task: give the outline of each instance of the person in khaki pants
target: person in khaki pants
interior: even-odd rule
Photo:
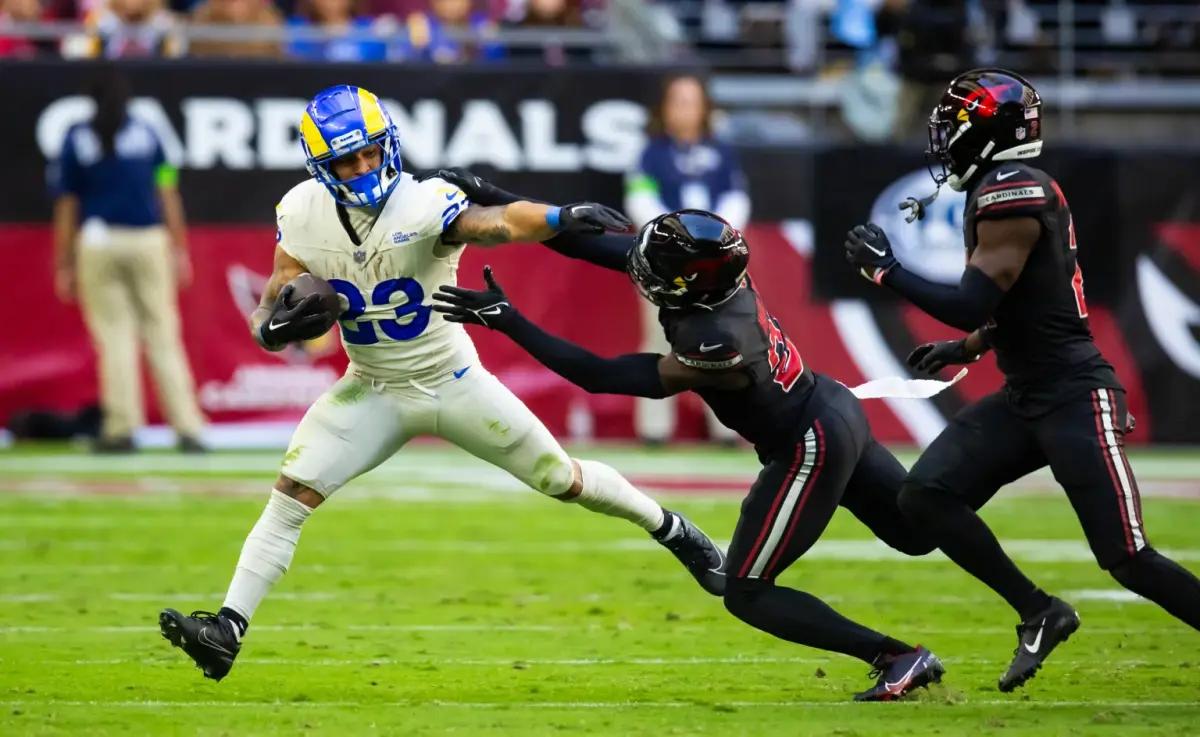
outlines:
[[[181,340],[176,291],[189,283],[191,277],[182,204],[177,188],[177,171],[166,161],[161,143],[150,127],[126,114],[129,84],[113,70],[102,71],[90,90],[97,109],[92,121],[74,126],[67,132],[58,166],[58,194],[54,209],[57,295],[66,302],[79,300],[98,355],[103,423],[95,448],[98,452],[134,451],[133,432],[144,423],[139,348],[144,349],[165,415],[177,434],[181,451],[204,451],[200,438],[204,421],[196,401],[194,383]]]
[[[626,176],[626,212],[639,227],[664,213],[687,208],[714,212],[740,230],[746,225],[750,214],[750,201],[736,151],[714,138],[711,128],[712,105],[702,80],[691,73],[665,79],[658,105],[650,111],[649,138],[637,168]],[[674,433],[676,422],[675,397],[661,399],[638,398],[635,407],[635,429],[642,442],[659,446],[669,441]],[[659,323],[658,309],[640,299],[643,337],[641,351],[668,354],[670,348]],[[737,434],[720,423],[711,409],[705,406],[709,439],[725,444],[736,444]]]

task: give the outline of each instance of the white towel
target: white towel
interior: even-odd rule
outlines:
[[[926,399],[934,396],[954,385],[968,373],[967,368],[962,368],[950,381],[931,379],[907,379],[899,377],[891,377],[870,381],[850,389],[859,399],[893,398],[914,399]]]

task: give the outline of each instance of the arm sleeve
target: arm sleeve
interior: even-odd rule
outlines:
[[[627,254],[634,244],[636,238],[631,234],[609,233],[595,235],[572,233],[561,233],[543,242],[547,247],[567,257],[583,260],[595,265],[612,270],[622,272],[626,271]]]
[[[969,332],[986,324],[1004,295],[1004,291],[990,278],[976,267],[968,265],[958,286],[944,285],[929,281],[897,265],[885,274],[883,283],[897,292],[924,311],[947,325]]]
[[[505,330],[506,334],[532,356],[548,368],[569,381],[591,393],[609,393],[651,398],[662,398],[667,396],[660,377],[658,366],[661,355],[646,353],[625,355],[612,358],[602,358],[570,342],[547,333],[517,312]]]

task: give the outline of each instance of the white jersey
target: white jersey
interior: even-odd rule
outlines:
[[[442,284],[455,284],[462,247],[443,244],[440,238],[446,226],[469,204],[463,191],[439,178],[418,182],[405,172],[381,209],[373,227],[359,243],[349,233],[338,212],[336,202],[322,184],[312,178],[292,188],[277,205],[278,245],[315,275],[330,282],[347,303],[339,321],[343,345],[356,374],[385,383],[416,382],[433,386],[450,379],[450,373],[477,361],[476,350],[460,324],[448,322],[431,309],[431,295]]]

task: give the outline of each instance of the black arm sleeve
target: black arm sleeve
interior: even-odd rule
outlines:
[[[627,254],[634,245],[635,237],[629,234],[607,233],[597,235],[573,233],[561,233],[543,242],[546,246],[567,257],[580,259],[601,267],[622,272],[626,271]]]
[[[625,355],[607,359],[598,356],[574,344],[545,332],[517,312],[504,327],[504,333],[545,366],[569,381],[591,393],[608,393],[661,399],[667,395],[660,377],[658,366],[661,355],[646,353]]]
[[[946,324],[968,332],[986,325],[1004,295],[1004,291],[990,278],[976,267],[968,265],[958,286],[949,286],[931,282],[897,265],[885,275],[884,284],[896,291],[925,312]]]

